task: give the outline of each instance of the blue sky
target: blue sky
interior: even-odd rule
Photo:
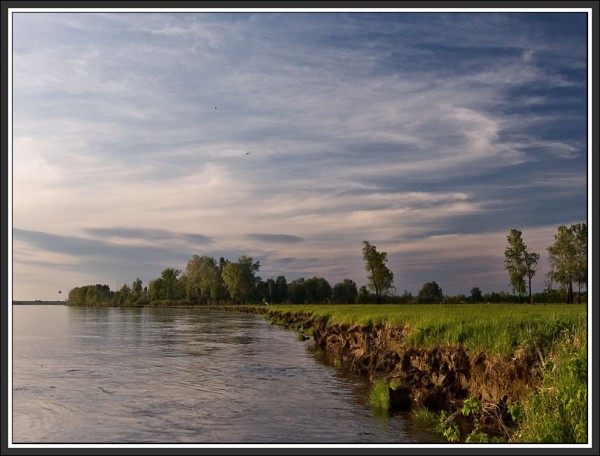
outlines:
[[[436,281],[446,294],[469,293],[475,285],[485,293],[511,289],[502,261],[508,230],[519,228],[528,247],[541,254],[541,268],[533,282],[534,291],[542,290],[547,269],[547,250],[559,225],[587,222],[587,17],[583,12],[425,13],[392,12],[256,13],[89,13],[25,12],[12,15],[12,290],[14,299],[58,299],[75,286],[102,283],[114,288],[141,278],[145,285],[168,266],[183,270],[193,254],[235,259],[246,254],[261,262],[260,277],[325,277],[332,285],[346,278],[367,284],[361,250],[364,239],[387,253],[397,291],[417,293],[425,282]]]

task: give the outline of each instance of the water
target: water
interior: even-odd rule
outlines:
[[[105,443],[197,444],[415,443],[432,441],[434,437],[410,422],[407,415],[375,416],[366,404],[367,384],[365,380],[318,361],[311,341],[299,342],[295,333],[272,325],[258,315],[185,309],[72,308],[64,306],[13,306],[12,443],[100,444]]]

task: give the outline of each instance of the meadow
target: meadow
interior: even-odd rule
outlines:
[[[587,330],[587,305],[571,304],[433,304],[380,305],[311,305],[272,305],[269,309],[285,312],[310,314],[314,317],[325,319],[328,325],[347,325],[351,326],[374,325],[388,325],[408,328],[407,346],[427,348],[439,345],[461,345],[475,351],[482,351],[490,355],[510,356],[518,348],[528,344],[544,347],[550,347],[562,337],[566,335],[574,335],[583,336]]]

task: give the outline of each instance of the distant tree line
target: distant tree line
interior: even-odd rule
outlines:
[[[485,294],[477,287],[472,288],[469,295],[447,296],[435,281],[426,282],[415,297],[406,290],[400,295],[395,294],[394,276],[387,266],[387,252],[380,251],[368,241],[363,241],[363,256],[368,282],[359,288],[353,280],[345,279],[333,286],[323,277],[298,278],[290,282],[282,275],[264,280],[256,274],[260,271],[260,263],[249,256],[241,256],[235,263],[224,258],[193,255],[187,264],[185,271],[173,268],[164,269],[158,278],[150,280],[146,288],[138,277],[131,285],[125,284],[115,291],[111,291],[108,285],[90,285],[74,288],[69,291],[67,304],[81,306],[144,306],[241,304],[254,303],[277,304],[288,303],[297,304],[320,303],[342,304],[387,303],[407,304],[412,303],[501,303],[520,302],[527,290],[529,302],[557,302],[566,298],[566,302],[572,303],[574,298],[573,284],[577,284],[577,296],[579,301],[588,294],[581,289],[587,287],[587,224],[577,224],[569,227],[559,226],[554,243],[547,249],[552,270],[548,273],[543,293],[532,293],[531,282],[538,268],[539,254],[529,251],[522,238],[522,232],[512,228],[508,235],[504,263],[514,294],[502,292]],[[558,291],[552,288],[554,280],[562,286]]]

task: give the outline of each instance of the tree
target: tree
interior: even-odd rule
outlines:
[[[526,246],[522,238],[522,232],[516,229],[511,229],[507,237],[508,245],[505,251],[505,258],[504,265],[509,274],[510,281],[513,291],[518,294],[518,301],[520,302],[526,286],[525,281],[525,275],[528,279],[529,304],[532,302],[532,294],[531,281],[538,267],[539,254],[528,251]]]
[[[357,286],[355,282],[350,279],[344,279],[343,281],[336,284],[333,288],[332,294],[333,302],[341,304],[354,304],[356,300],[358,293]]]
[[[476,303],[483,302],[483,298],[481,290],[477,287],[473,287],[471,290],[470,298],[470,301]]]
[[[236,263],[226,263],[222,272],[223,280],[232,299],[240,301],[245,303],[251,296],[256,286],[256,280],[255,273],[260,269],[260,263],[253,261],[252,257],[241,256]]]
[[[389,270],[385,264],[387,261],[387,252],[377,252],[376,247],[367,241],[363,241],[363,256],[365,263],[365,268],[369,274],[367,277],[369,281],[367,287],[371,290],[375,292],[376,302],[378,304],[382,302],[382,296],[386,295],[388,291],[392,286],[394,277],[392,271]]]
[[[288,297],[291,302],[295,304],[302,304],[306,303],[306,297],[305,278],[299,278],[294,280],[288,284]]]
[[[359,288],[357,297],[355,302],[358,304],[363,304],[372,303],[374,299],[374,295],[368,291],[367,287],[363,285]]]
[[[442,303],[444,296],[442,290],[438,284],[434,281],[424,284],[418,294],[418,303]]]
[[[186,272],[188,277],[186,289],[188,300],[189,298],[190,303],[194,305],[201,302],[202,298],[201,284],[200,259],[199,255],[194,255],[188,262],[186,268]]]
[[[524,262],[528,279],[529,303],[532,304],[532,292],[531,283],[532,279],[536,272],[538,268],[538,263],[540,256],[538,253],[525,251],[524,256]]]
[[[134,303],[138,301],[142,296],[143,290],[143,283],[141,279],[140,278],[136,278],[136,279],[132,284],[131,291],[132,295],[132,299]]]
[[[117,305],[126,305],[131,303],[131,288],[126,284],[124,284],[116,293],[114,297],[115,303]]]
[[[217,299],[218,304],[220,300],[227,301],[229,297],[227,288],[224,281],[223,276],[223,272],[226,265],[230,263],[230,261],[225,259],[224,257],[220,257],[218,269],[220,278],[219,291]]]
[[[524,262],[524,258],[527,248],[522,239],[522,231],[512,228],[507,236],[508,245],[504,252],[505,254],[504,266],[509,275],[510,281],[513,291],[517,293],[519,297],[519,302],[521,302],[521,297],[525,290],[525,282],[524,278],[527,273],[527,269]]]
[[[111,291],[109,286],[105,284],[98,284],[94,285],[88,285],[74,288],[69,291],[67,303],[68,305],[81,306],[109,306],[113,304],[113,300],[115,293]]]
[[[547,248],[549,255],[549,261],[552,269],[548,274],[548,278],[561,284],[566,288],[567,294],[567,303],[573,303],[573,282],[577,282],[580,290],[582,285],[587,285],[587,226],[585,223],[572,225],[568,227],[564,225],[559,226],[557,232],[554,237],[556,242]]]
[[[271,295],[271,299],[273,303],[283,303],[287,299],[288,293],[288,284],[285,276],[279,275],[275,280],[270,289]]]
[[[186,286],[187,276],[183,276],[179,278],[181,271],[173,268],[167,268],[161,272],[161,276],[154,280],[150,281],[149,286],[150,300],[169,300],[184,299],[186,294]]]
[[[326,279],[322,277],[315,276],[304,281],[305,294],[305,299],[307,303],[324,303],[328,302],[330,298],[332,293],[332,289],[330,285]]]
[[[581,305],[581,289],[583,286],[587,286],[587,268],[588,264],[587,259],[588,244],[587,239],[587,224],[583,223],[571,225],[574,237],[575,251],[575,273],[574,280],[578,286],[578,300]]]
[[[195,254],[189,262],[186,269],[188,278],[187,285],[187,293],[189,298],[192,303],[200,302],[206,304],[209,298],[213,301],[218,300],[219,297],[222,280],[217,262],[213,257],[205,256],[200,257]]]

